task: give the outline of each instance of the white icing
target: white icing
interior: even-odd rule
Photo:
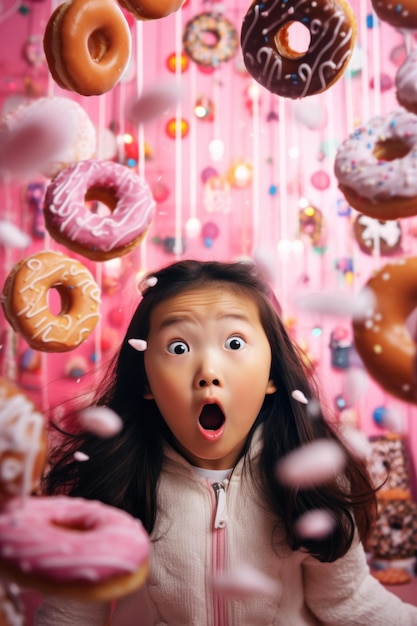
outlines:
[[[359,224],[364,227],[362,234],[362,239],[376,241],[379,239],[384,240],[389,247],[395,247],[401,239],[401,229],[398,221],[387,221],[381,224],[378,220],[362,215],[358,219]]]

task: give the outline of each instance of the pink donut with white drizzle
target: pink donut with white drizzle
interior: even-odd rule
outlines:
[[[399,107],[385,116],[376,116],[366,124],[356,129],[339,147],[336,154],[334,169],[341,190],[349,204],[364,215],[384,221],[413,216],[417,214],[417,116]]]
[[[148,184],[124,165],[108,161],[88,160],[73,164],[58,174],[50,183],[45,193],[44,213],[46,227],[53,239],[75,252],[95,261],[103,261],[127,254],[141,242],[146,234],[154,214],[155,202]],[[86,202],[101,202],[111,211],[105,215],[90,209]]]
[[[7,503],[0,511],[0,574],[8,580],[12,580],[23,587],[35,589],[45,593],[84,600],[107,601],[128,594],[142,585],[147,575],[150,552],[150,540],[140,521],[123,511],[96,501],[62,496],[41,497],[31,496],[24,499],[18,498]]]

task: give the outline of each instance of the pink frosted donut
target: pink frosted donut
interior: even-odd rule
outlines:
[[[48,186],[45,197],[44,211],[46,228],[54,239],[77,253],[96,261],[102,261],[124,255],[129,252],[141,242],[147,231],[154,213],[155,202],[147,183],[125,166],[113,162],[90,160],[76,163],[59,174]],[[106,215],[91,211],[85,201],[98,201],[106,205],[110,210],[110,214]]]
[[[45,97],[20,106],[6,115],[0,124],[0,167],[17,174],[28,174],[40,172],[48,178],[52,178],[67,166],[77,161],[91,158],[95,154],[96,146],[96,130],[86,111],[76,102],[68,98],[62,97]]]
[[[96,501],[61,496],[41,497],[31,496],[24,499],[15,499],[0,510],[0,572],[2,576],[24,587],[36,589],[41,592],[86,600],[105,601],[130,593],[143,583],[147,574],[150,551],[150,540],[140,521],[123,511]]]

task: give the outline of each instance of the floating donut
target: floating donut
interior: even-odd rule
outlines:
[[[44,417],[37,410],[31,400],[14,384],[0,377],[0,507],[7,500],[14,497],[27,495],[34,492],[39,486],[42,473],[46,463],[47,445]]]
[[[306,236],[311,242],[313,246],[318,247],[323,241],[323,233],[324,221],[322,212],[311,204],[300,209],[298,213],[299,234],[302,236]]]
[[[417,166],[417,116],[399,107],[385,116],[376,116],[365,125],[358,128],[339,146],[336,154],[334,170],[340,189],[351,206],[363,214],[385,221],[417,215],[417,178],[415,174]]]
[[[185,1],[186,0],[117,0],[120,5],[126,10],[134,15],[137,20],[150,20],[159,19],[165,17],[181,8]]]
[[[405,496],[404,498],[384,499],[378,500],[377,507],[377,514],[371,537],[369,543],[369,547],[375,559],[383,559],[394,560],[414,557],[417,546],[417,504]]]
[[[390,261],[368,281],[365,287],[374,302],[364,311],[356,316],[353,321],[354,339],[355,347],[368,372],[383,389],[406,402],[417,404],[417,389],[415,369],[416,355],[416,343],[406,325],[407,318],[417,306],[416,278],[417,274],[417,257]]]
[[[417,29],[417,5],[415,0],[403,0],[399,1],[391,0],[371,0],[372,6],[379,19],[400,30]]]
[[[220,13],[205,12],[198,15],[192,19],[186,24],[183,35],[183,44],[185,53],[197,64],[206,67],[218,67],[222,63],[229,61],[236,53],[238,49],[238,37],[236,29],[230,21]]]
[[[150,550],[150,540],[140,521],[123,511],[96,501],[62,496],[41,497],[29,496],[23,502],[17,501],[10,502],[0,509],[0,576],[23,587],[38,590],[43,593],[92,601],[105,601],[114,599],[130,593],[142,585],[147,575]]]
[[[140,243],[147,231],[153,216],[155,203],[151,190],[145,182],[124,165],[112,162],[91,160],[76,163],[61,172],[49,185],[45,195],[44,212],[46,228],[54,239],[74,251],[96,261],[102,261],[127,254]],[[110,210],[110,215],[102,215],[89,209],[86,205],[86,200],[103,202]]]
[[[112,0],[68,0],[56,8],[49,19],[46,27],[43,41],[46,59],[51,75],[60,87],[87,96],[100,95],[112,89],[120,80],[128,65],[131,52],[131,36],[129,26],[119,6]]]
[[[19,333],[32,348],[46,352],[62,352],[72,350],[86,340],[100,319],[100,290],[90,272],[78,261],[60,253],[45,250],[41,251],[18,262],[7,277],[2,294],[2,305],[5,316],[15,331]],[[57,292],[61,301],[61,311],[56,315],[50,310],[48,302],[48,293],[52,288]]]
[[[377,253],[383,256],[389,256],[401,252],[402,231],[401,224],[399,220],[384,221],[378,220],[358,213],[353,223],[353,233],[356,240],[361,251],[369,255]]]
[[[72,163],[82,159],[89,159],[94,155],[96,148],[96,132],[95,127],[88,115],[81,105],[71,99],[63,97],[45,97],[20,106],[5,116],[0,124],[0,167],[16,173],[24,173],[39,172],[50,179],[60,171]]]
[[[356,37],[356,22],[354,14],[347,0],[334,0],[330,3],[319,0],[315,2],[308,0],[287,0],[281,3],[274,0],[255,0],[244,17],[241,33],[241,44],[245,66],[250,75],[265,88],[274,94],[294,99],[312,95],[323,92],[339,79],[345,70],[352,54]],[[297,21],[309,30],[310,42],[308,48],[302,51],[294,50],[290,44],[289,37],[290,27]]]
[[[395,78],[396,94],[399,104],[412,113],[417,114],[417,49],[413,49],[406,57],[396,74]]]

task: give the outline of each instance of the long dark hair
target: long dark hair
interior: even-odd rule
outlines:
[[[332,561],[346,553],[352,543],[356,525],[363,543],[367,539],[372,525],[375,506],[375,497],[365,465],[353,457],[345,447],[347,461],[344,476],[316,488],[301,490],[283,487],[276,479],[276,464],[284,455],[302,445],[320,438],[339,440],[335,429],[319,410],[312,418],[305,405],[292,399],[291,392],[299,389],[313,404],[318,402],[317,387],[306,371],[300,353],[287,333],[274,305],[271,291],[253,264],[244,262],[227,263],[186,260],[174,263],[152,274],[153,280],[144,280],[141,285],[142,298],[133,316],[120,348],[107,370],[100,388],[92,404],[110,407],[122,418],[124,427],[116,436],[106,439],[81,432],[60,432],[63,438],[51,452],[50,469],[44,480],[45,494],[61,493],[99,500],[126,510],[142,520],[148,532],[152,531],[156,516],[156,489],[163,463],[163,448],[170,439],[170,433],[154,402],[143,398],[147,383],[143,353],[133,349],[127,341],[132,338],[147,339],[152,311],[161,302],[182,292],[213,283],[247,294],[257,303],[261,322],[270,344],[272,356],[271,375],[278,392],[266,396],[242,453],[251,470],[247,454],[254,431],[262,423],[262,450],[260,458],[260,489],[269,507],[277,516],[277,523],[284,526],[291,549],[304,549],[323,561]],[[319,508],[327,509],[336,521],[334,533],[321,540],[302,540],[294,530],[295,521],[304,513]],[[84,464],[74,460],[74,450],[82,450],[90,460]]]

